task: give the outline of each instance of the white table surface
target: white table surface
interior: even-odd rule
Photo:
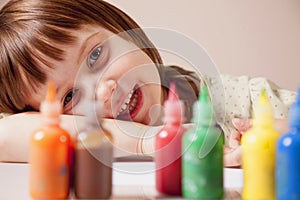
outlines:
[[[181,197],[166,197],[158,194],[155,188],[155,175],[154,168],[155,166],[153,162],[115,162],[113,166],[113,195],[111,199],[146,199],[169,198],[175,199]],[[0,163],[0,200],[24,200],[31,199],[28,190],[28,184],[29,166],[28,164],[10,163]],[[243,171],[240,169],[236,169],[224,168],[224,185],[226,193],[224,199],[240,199],[240,194],[243,183]],[[72,199],[71,195],[70,199]]]

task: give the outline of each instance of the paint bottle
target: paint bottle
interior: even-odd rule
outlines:
[[[75,150],[75,196],[79,199],[107,199],[111,196],[112,192],[112,173],[113,155],[112,134],[106,130],[102,126],[102,114],[103,104],[100,102],[95,102],[91,101],[87,106],[86,111],[86,126],[83,130],[79,132],[77,139]]]
[[[223,186],[223,148],[224,140],[222,135],[222,131],[218,128],[214,117],[213,106],[210,101],[207,87],[203,85],[198,101],[193,104],[193,115],[192,122],[196,125],[186,132],[183,137],[182,146],[182,190],[184,198],[201,199],[222,199],[224,191]]]
[[[30,151],[29,155],[30,169],[30,173],[29,177],[30,181],[29,186],[30,194],[32,198],[45,199],[62,199],[67,198],[69,194],[70,162],[70,155],[71,139],[68,132],[61,128],[60,123],[60,116],[62,109],[60,102],[56,98],[56,90],[53,82],[50,81],[46,98],[41,104],[40,110],[42,117],[42,124],[40,128],[33,132],[30,139]]]
[[[259,100],[254,106],[254,110],[253,123],[252,128],[245,132],[243,136],[241,141],[242,149],[242,166],[244,173],[244,185],[242,193],[243,199],[260,199],[271,200],[275,199],[275,148],[277,140],[279,136],[278,132],[274,130],[274,124],[273,111],[272,107],[267,98],[265,90],[263,89]]]
[[[182,137],[186,129],[182,125],[184,118],[184,107],[182,101],[180,101],[176,91],[176,87],[175,83],[171,83],[169,88],[168,99],[164,103],[164,123],[163,127],[157,134],[155,140],[155,152],[154,159],[156,167],[156,188],[158,192],[169,195],[181,195],[181,143]]]
[[[300,148],[300,89],[299,87],[296,101],[290,109],[289,118],[289,132],[288,132],[280,137],[277,144],[276,170],[276,199],[281,200],[293,200],[300,199],[300,183],[299,185],[300,177],[300,171],[299,173],[300,165],[300,154],[299,156]]]

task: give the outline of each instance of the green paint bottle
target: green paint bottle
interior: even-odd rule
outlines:
[[[187,198],[208,199],[222,199],[224,191],[223,184],[223,144],[224,144],[222,132],[217,126],[217,124],[214,118],[213,110],[213,106],[210,100],[207,87],[203,86],[198,100],[193,107],[193,117],[192,122],[196,125],[186,132],[183,137],[182,152],[183,155],[182,160],[182,190],[183,196]]]

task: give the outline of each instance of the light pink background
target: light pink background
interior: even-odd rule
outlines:
[[[269,78],[283,88],[296,90],[300,84],[300,0],[228,0],[224,1],[220,0],[191,0],[185,1],[163,0],[129,0],[125,1],[117,0],[107,0],[122,9],[132,17],[143,27],[161,27],[177,31],[190,37],[202,45],[207,51],[221,73],[227,73],[237,75],[262,76]],[[173,63],[186,64],[172,55],[163,55],[166,63]]]
[[[159,27],[177,31],[191,38],[203,46],[217,66],[218,70],[222,73],[227,73],[235,75],[263,76],[272,80],[282,87],[288,89],[296,90],[300,84],[300,0],[228,0],[224,1],[220,0],[189,0],[185,1],[163,0],[153,0],[149,1],[143,0],[107,0],[122,9],[132,17],[143,27]],[[166,64],[176,64],[188,66],[184,61],[175,56],[164,53],[162,53]],[[0,0],[1,5],[8,0]]]

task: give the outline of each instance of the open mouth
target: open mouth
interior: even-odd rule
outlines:
[[[139,85],[135,85],[135,86],[129,93],[127,97],[121,106],[119,110],[117,115],[117,119],[126,120],[130,120],[134,118],[138,113],[142,105],[143,98],[141,90],[138,86]]]

